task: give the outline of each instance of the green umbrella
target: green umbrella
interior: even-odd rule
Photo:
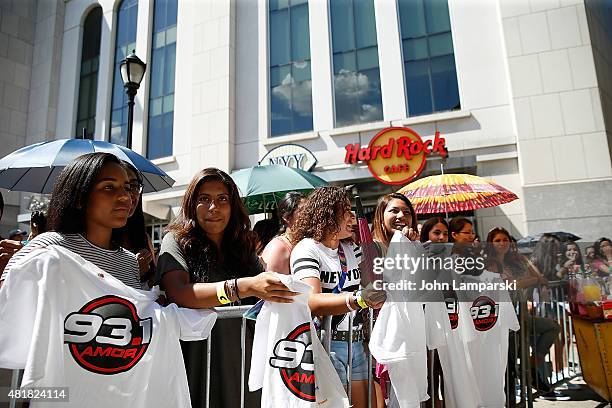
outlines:
[[[325,180],[311,173],[295,168],[289,167],[282,165],[270,165],[260,166],[256,166],[234,172],[231,176],[238,187],[241,195],[250,214],[254,214],[268,212],[276,208],[276,203],[283,198],[286,193],[291,191],[308,192],[319,186],[324,186],[328,184]]]

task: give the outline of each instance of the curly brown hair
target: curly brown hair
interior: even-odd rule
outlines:
[[[337,234],[340,230],[340,225],[339,221],[347,211],[351,210],[349,195],[344,188],[335,186],[318,187],[307,199],[305,203],[298,213],[294,228],[292,235],[293,245],[305,238],[311,238],[317,241],[321,241],[330,235]]]

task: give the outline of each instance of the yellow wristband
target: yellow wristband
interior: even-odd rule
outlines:
[[[363,309],[368,308],[368,306],[364,299],[363,299],[361,290],[358,290],[356,296],[357,304]]]
[[[225,282],[223,281],[217,283],[216,288],[217,293],[217,297],[219,301],[222,305],[226,304],[231,303],[231,302],[225,291]]]

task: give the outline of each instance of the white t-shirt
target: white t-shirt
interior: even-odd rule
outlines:
[[[443,373],[444,383],[444,400],[447,408],[477,407],[480,400],[479,390],[469,354],[468,342],[475,339],[470,334],[472,330],[472,319],[470,313],[470,303],[461,303],[454,299],[449,298],[446,303],[449,322],[448,329],[445,334],[445,344],[437,349]]]
[[[290,258],[291,274],[299,280],[306,278],[315,278],[321,280],[322,293],[332,293],[339,283],[342,275],[342,269],[337,249],[332,249],[310,238],[305,238],[294,247]],[[359,289],[361,280],[361,273],[359,265],[362,255],[360,247],[352,243],[348,244],[340,242],[345,255],[347,264],[347,274],[343,286],[339,289],[344,292],[352,292]],[[348,331],[348,314],[332,317],[332,329],[342,331]],[[353,325],[354,329],[360,329],[363,324],[360,314],[353,312]]]
[[[390,406],[404,408],[418,408],[420,403],[429,399],[427,376],[427,348],[434,349],[444,344],[444,335],[450,328],[445,306],[442,302],[423,302],[412,299],[409,291],[390,291],[387,300],[380,311],[370,338],[369,347],[377,362],[387,365],[393,391],[390,395]],[[385,257],[394,259],[398,256],[418,257],[422,250],[422,244],[408,241],[401,233],[395,233]],[[399,268],[388,268],[383,275],[387,282],[404,280],[411,271]]]
[[[470,309],[472,323],[466,331],[466,340],[468,340],[468,350],[480,396],[477,408],[501,408],[505,406],[506,398],[504,390],[508,351],[509,331],[516,331],[520,328],[513,305],[510,301],[496,302],[490,297],[482,295],[471,303],[461,304]]]
[[[138,289],[143,289],[142,285],[140,281],[140,275],[138,263],[135,255],[122,247],[112,250],[99,247],[90,242],[80,234],[64,234],[56,232],[46,232],[37,236],[24,247],[12,256],[1,276],[0,280],[5,280],[12,268],[19,260],[27,256],[30,252],[53,245],[64,247],[87,260],[106,272],[111,274],[122,282],[131,287]]]
[[[0,292],[0,367],[25,370],[21,387],[69,387],[69,403],[35,403],[31,406],[74,407],[106,407],[110,406],[143,408],[160,407],[190,407],[189,390],[179,340],[200,340],[209,336],[217,315],[212,311],[179,308],[173,304],[164,308],[155,302],[160,291],[146,292],[130,288],[111,275],[63,247],[50,246],[33,252],[15,264]]]
[[[291,276],[278,274],[279,279],[292,291],[301,294],[294,297],[292,304],[285,304],[265,302],[257,318],[249,379],[249,388],[252,392],[263,387],[261,403],[262,408],[349,407],[348,399],[335,369],[319,340],[311,320],[307,299],[313,288]]]

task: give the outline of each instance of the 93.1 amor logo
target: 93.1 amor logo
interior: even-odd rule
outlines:
[[[111,375],[127,371],[134,367],[146,352],[152,336],[152,318],[140,319],[134,304],[127,300],[119,297],[110,295],[98,298],[86,304],[77,312],[70,313],[66,318],[64,324],[64,343],[68,344],[71,355],[80,366],[89,371],[99,374]]]
[[[303,400],[311,402],[316,401],[315,390],[315,383],[314,364],[311,339],[310,323],[303,323],[291,331],[286,338],[278,341],[275,346],[273,352],[273,357],[270,358],[270,365],[275,368],[278,368],[282,381],[291,393]]]
[[[494,327],[498,319],[499,313],[499,305],[489,297],[485,296],[480,296],[472,304],[470,311],[474,326],[477,331],[487,331]]]

